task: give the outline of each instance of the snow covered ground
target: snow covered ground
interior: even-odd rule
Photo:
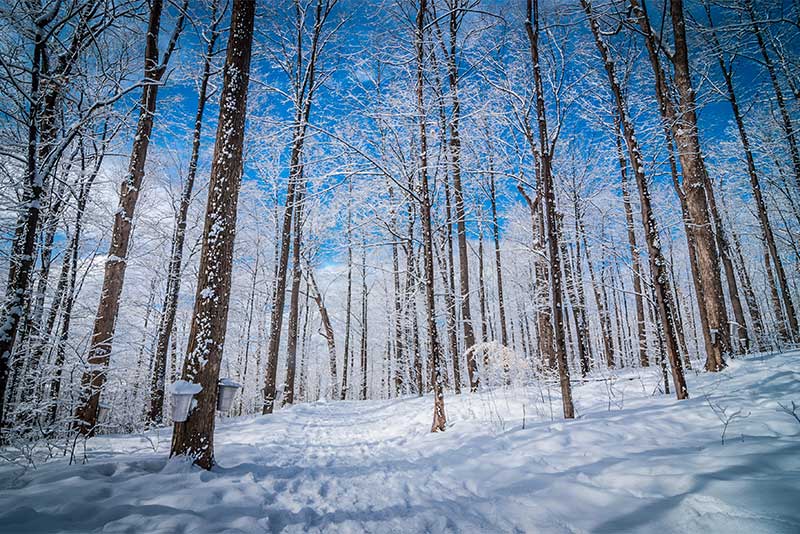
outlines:
[[[778,405],[800,404],[800,352],[751,356],[733,362],[723,374],[689,374],[690,400],[681,402],[654,392],[658,371],[622,371],[612,379],[575,386],[578,420],[560,421],[560,401],[554,386],[446,397],[449,430],[430,435],[431,398],[298,405],[267,417],[230,419],[217,428],[217,468],[208,473],[177,460],[168,461],[169,435],[101,437],[90,441],[89,463],[70,466],[59,460],[24,471],[13,465],[0,466],[0,531],[8,533],[65,532],[197,533],[202,532],[653,532],[800,533],[800,423]],[[741,410],[730,422],[722,445],[723,419]]]

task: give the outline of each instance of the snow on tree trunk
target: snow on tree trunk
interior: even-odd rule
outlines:
[[[167,285],[157,335],[156,352],[154,356],[155,366],[151,382],[150,403],[148,418],[150,422],[157,424],[162,423],[167,361],[170,343],[170,337],[174,327],[181,282],[181,274],[188,213],[192,195],[198,162],[203,120],[211,71],[211,62],[220,32],[218,28],[222,15],[217,15],[217,0],[213,1],[211,8],[212,23],[209,28],[209,34],[198,95],[198,104],[195,117],[191,153],[186,180],[183,187],[173,236],[171,253],[167,276]]]
[[[596,45],[603,61],[616,109],[617,122],[621,126],[627,149],[630,163],[639,191],[642,223],[644,228],[648,251],[655,303],[660,323],[659,338],[665,346],[667,359],[670,363],[675,392],[678,399],[686,399],[688,396],[678,344],[675,321],[675,308],[670,287],[666,261],[662,252],[657,223],[653,213],[647,179],[644,173],[644,164],[634,130],[623,95],[622,88],[618,85],[615,65],[603,37],[598,23],[587,0],[582,0],[582,4],[587,14]]]
[[[197,405],[185,422],[175,424],[170,456],[183,455],[191,457],[197,465],[209,470],[214,464],[214,433],[218,380],[227,324],[238,197],[242,174],[242,157],[255,9],[255,3],[248,0],[233,0],[231,21],[223,79],[220,109],[211,173],[195,304],[187,353],[181,377],[185,381],[199,385],[203,388],[196,396]]]
[[[550,143],[545,111],[544,92],[539,57],[539,17],[538,0],[527,0],[525,28],[530,44],[530,50],[536,95],[536,112],[539,134],[540,173],[543,210],[545,221],[549,266],[549,273],[554,349],[558,367],[564,417],[570,419],[575,417],[570,380],[570,373],[567,359],[563,320],[562,299],[563,295],[560,264],[554,188],[552,170],[552,147]]]
[[[423,260],[427,328],[430,359],[431,383],[434,395],[434,404],[432,432],[445,431],[446,421],[441,363],[441,352],[437,333],[434,286],[433,243],[431,212],[431,200],[428,181],[428,151],[426,124],[426,111],[424,99],[424,63],[425,19],[427,11],[427,0],[421,0],[419,6],[416,18],[415,46],[417,67],[416,90],[416,108],[419,133],[419,192],[420,216],[422,224]]]
[[[153,128],[158,92],[171,53],[175,46],[183,25],[185,6],[179,17],[173,34],[165,54],[163,62],[159,62],[158,41],[163,4],[163,0],[154,0],[151,5],[147,32],[144,68],[144,76],[147,83],[144,87],[140,104],[140,112],[126,176],[121,184],[119,206],[115,216],[111,237],[111,242],[105,264],[103,284],[86,361],[88,365],[83,374],[81,381],[82,390],[80,403],[75,413],[77,430],[86,435],[93,435],[97,421],[100,398],[109,363],[126,271],[128,250],[133,228],[134,213],[142,186],[150,138]]]

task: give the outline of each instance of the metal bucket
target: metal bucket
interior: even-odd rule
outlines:
[[[111,409],[110,405],[101,403],[98,408],[98,414],[97,419],[99,423],[105,423],[107,420]]]
[[[218,384],[217,410],[221,412],[227,412],[231,409],[237,390],[241,388],[241,385],[227,378],[222,378]]]
[[[174,422],[184,422],[187,420],[194,395],[187,393],[173,393],[171,399],[172,399],[171,406],[171,417]]]
[[[202,387],[198,384],[190,383],[183,380],[178,380],[170,386],[171,397],[172,401],[171,405],[172,419],[175,422],[185,422],[193,406],[193,397],[201,391]]]

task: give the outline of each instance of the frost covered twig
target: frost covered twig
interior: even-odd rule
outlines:
[[[716,405],[712,403],[707,394],[705,397],[707,403],[713,412],[721,422],[723,426],[721,436],[721,444],[724,446],[727,429],[731,422],[738,418],[744,418],[749,417],[750,413],[749,411],[746,415],[741,414],[743,410],[739,409],[730,414],[727,413],[727,408],[720,405]]]
[[[800,424],[800,415],[797,411],[798,407],[795,401],[791,401],[791,407],[780,402],[777,403],[780,408],[779,412],[783,412],[789,415],[795,419]]]

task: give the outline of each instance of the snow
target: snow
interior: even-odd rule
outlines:
[[[230,378],[221,378],[218,383],[221,386],[239,388],[243,387],[239,383]]]
[[[562,421],[556,384],[445,397],[449,428],[443,433],[429,434],[433,402],[430,397],[377,401],[300,404],[268,416],[224,420],[217,426],[217,466],[210,473],[191,466],[185,459],[166,460],[170,436],[163,430],[143,436],[104,436],[89,440],[89,463],[70,466],[59,460],[22,472],[18,466],[0,466],[0,524],[4,532],[239,532],[663,532],[787,533],[800,530],[800,423],[781,407],[800,401],[800,352],[755,355],[735,360],[722,373],[689,374],[690,401],[655,393],[659,370],[624,370],[574,387],[578,420]],[[739,411],[740,415],[728,420],[724,446],[721,439],[725,418]]]
[[[202,386],[199,384],[193,383],[183,380],[177,380],[170,385],[170,392],[176,395],[195,395],[202,390]]]

